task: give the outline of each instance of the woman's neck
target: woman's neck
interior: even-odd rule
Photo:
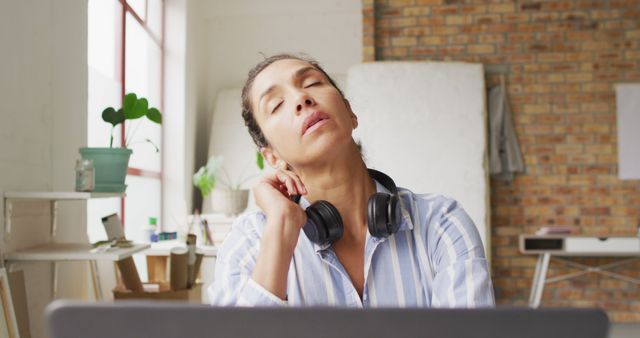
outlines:
[[[326,200],[333,204],[338,210],[345,226],[344,239],[363,240],[366,234],[367,208],[368,199],[376,190],[375,183],[371,178],[357,146],[354,142],[345,152],[332,154],[331,158],[320,166],[309,168],[300,168],[296,170],[308,192],[306,199],[312,203],[318,200]]]

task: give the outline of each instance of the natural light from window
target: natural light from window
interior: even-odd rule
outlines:
[[[89,68],[88,109],[88,146],[93,147],[108,147],[111,126],[101,119],[102,110],[110,105],[117,109],[122,106],[122,97],[131,92],[148,99],[149,107],[157,107],[163,114],[162,89],[162,55],[163,51],[162,36],[163,0],[90,0],[88,7],[88,64]],[[100,218],[113,213],[124,214],[125,236],[137,242],[148,242],[143,229],[148,223],[150,217],[158,218],[158,224],[162,224],[161,214],[162,186],[162,127],[143,118],[126,122],[124,132],[129,148],[133,150],[129,163],[126,196],[123,201],[115,198],[90,200],[88,204],[88,235],[91,242],[107,239]],[[119,125],[114,134],[114,147],[122,144],[122,131]],[[147,274],[139,256],[136,260],[142,279]]]

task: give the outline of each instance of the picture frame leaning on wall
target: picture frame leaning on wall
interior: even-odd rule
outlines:
[[[19,338],[19,334],[16,316],[15,313],[6,268],[2,267],[0,270],[0,299],[1,303],[0,310],[0,338]]]

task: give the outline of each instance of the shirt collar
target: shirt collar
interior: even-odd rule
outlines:
[[[413,198],[410,192],[403,190],[399,190],[400,205],[402,217],[401,224],[398,231],[409,231],[413,230],[413,223],[411,219],[413,204]],[[321,245],[311,242],[316,252],[320,252],[329,248],[332,244],[327,244]],[[377,180],[374,180],[376,184],[376,192],[392,193]],[[310,206],[310,202],[302,195],[298,204],[305,210]],[[386,236],[380,238],[371,236],[368,232],[366,237],[370,237],[375,242],[382,242],[386,240]]]

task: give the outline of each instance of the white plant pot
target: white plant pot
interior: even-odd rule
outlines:
[[[227,189],[214,189],[211,193],[211,205],[213,213],[223,213],[229,215],[236,215],[242,212],[247,208],[249,193],[248,189],[233,190]]]

